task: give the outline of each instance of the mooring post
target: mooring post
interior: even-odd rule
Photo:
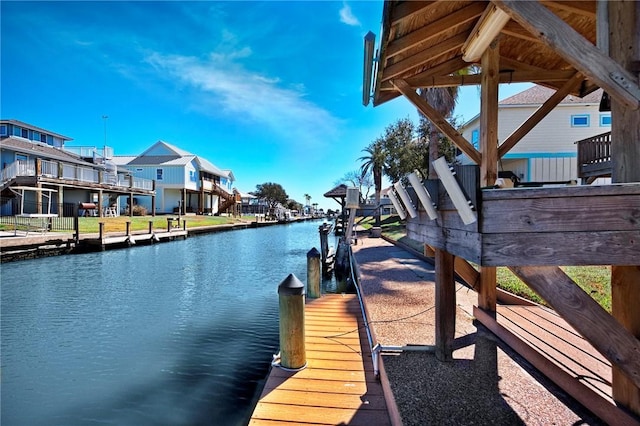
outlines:
[[[322,264],[325,265],[327,260],[328,252],[328,234],[330,228],[324,225],[319,226],[320,242],[321,250],[320,248]]]
[[[280,365],[285,368],[294,369],[303,369],[306,365],[304,318],[304,298],[305,292],[303,283],[292,273],[278,286],[279,302],[279,316],[280,358]]]
[[[128,221],[126,223],[126,234],[127,236],[131,236],[131,223],[132,222]]]
[[[103,222],[99,222],[99,239],[102,241],[104,237],[104,224]]]
[[[309,298],[317,298],[321,297],[321,278],[320,253],[314,246],[307,254],[307,293]]]
[[[149,221],[148,229],[148,233],[151,234],[153,233],[153,221]]]

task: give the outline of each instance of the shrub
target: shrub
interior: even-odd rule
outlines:
[[[140,205],[134,205],[133,208],[132,215],[135,216],[143,216],[147,215],[147,209],[144,207]],[[127,207],[126,211],[126,215],[129,215],[129,208]]]

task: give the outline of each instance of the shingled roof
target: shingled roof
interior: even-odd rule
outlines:
[[[536,104],[540,105],[547,101],[555,92],[555,90],[539,85],[535,85],[530,88],[505,99],[499,102],[500,105],[527,105]],[[603,89],[599,89],[581,98],[573,95],[566,96],[559,104],[572,104],[599,103],[603,93]]]

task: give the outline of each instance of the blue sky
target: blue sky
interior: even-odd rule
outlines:
[[[307,192],[320,207],[336,209],[337,203],[322,196],[340,178],[359,167],[363,149],[397,119],[408,117],[417,122],[416,109],[402,97],[375,108],[362,106],[363,36],[371,29],[379,39],[383,5],[381,1],[214,2],[124,1],[100,2],[23,2],[1,1],[1,118],[16,119],[74,138],[68,145],[102,146],[105,138],[117,155],[137,155],[160,139],[207,159],[220,168],[233,170],[238,190],[245,192],[253,191],[258,183],[275,182],[282,185],[290,197],[302,203]],[[467,121],[479,112],[478,88],[470,87],[463,90],[455,113]],[[501,99],[521,90],[526,86],[512,85],[501,91]]]

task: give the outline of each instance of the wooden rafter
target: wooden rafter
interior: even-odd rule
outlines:
[[[419,67],[431,60],[437,57],[444,55],[453,50],[459,49],[466,40],[466,35],[463,33],[454,36],[420,52],[388,66],[384,71],[382,81],[386,81]]]
[[[573,327],[581,334],[601,353],[614,365],[624,372],[627,376],[636,386],[640,387],[640,341],[622,326],[558,267],[545,266],[511,266],[510,270],[545,300]]]
[[[406,51],[420,44],[426,43],[431,40],[438,37],[444,32],[449,31],[453,28],[467,23],[480,16],[485,8],[484,4],[475,2],[433,23],[423,27],[391,42],[386,49],[387,59]]]
[[[575,71],[569,70],[560,70],[556,71],[549,71],[543,72],[533,71],[501,71],[499,75],[499,83],[505,83],[536,82],[538,81],[553,82],[564,82],[571,78],[575,73]],[[417,85],[413,82],[413,77],[406,80],[413,88],[426,87],[446,87],[472,85],[480,85],[483,74],[473,74],[471,75],[461,75],[433,76],[422,80],[422,83]]]
[[[531,42],[537,43],[541,43],[541,41],[526,30],[515,21],[511,20],[505,26],[502,30],[502,34],[504,34],[521,39]]]
[[[615,61],[601,51],[551,11],[537,2],[526,2],[515,0],[493,0],[494,3],[531,33],[541,40],[578,70],[628,107],[634,110],[640,109],[640,89],[637,78],[627,71]]]
[[[442,115],[417,94],[414,89],[409,86],[405,80],[397,79],[392,81],[397,90],[401,93],[423,113],[432,123],[473,161],[480,165],[481,159],[481,154],[454,128],[450,125]]]
[[[576,73],[542,105],[519,127],[505,139],[499,148],[498,153],[500,159],[508,152],[546,116],[581,82],[584,78],[580,73]]]
[[[595,18],[596,11],[595,4],[597,2],[579,1],[572,0],[570,1],[546,0],[542,0],[543,4],[551,8],[568,12],[592,18]]]
[[[402,21],[410,18],[418,14],[425,12],[438,3],[438,1],[407,1],[401,3],[394,8],[392,14],[390,18],[390,23],[392,26],[398,24]]]
[[[415,75],[406,79],[408,84],[413,87],[422,87],[431,77],[436,76],[448,75],[457,71],[468,67],[468,63],[463,60],[461,56],[456,56],[456,57],[441,64],[428,70]]]

